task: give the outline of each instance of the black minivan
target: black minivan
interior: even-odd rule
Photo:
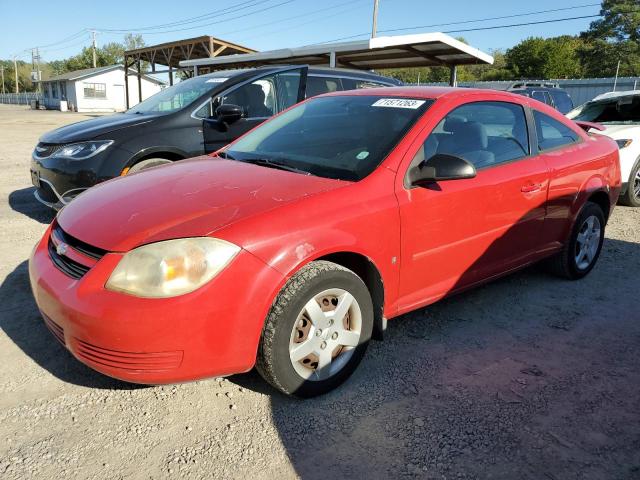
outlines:
[[[270,66],[251,69],[221,71],[185,80],[156,94],[123,113],[100,117],[65,126],[44,134],[32,153],[31,176],[36,198],[45,205],[59,209],[87,188],[105,180],[155,166],[216,151],[266,119],[306,98],[333,91],[399,85],[400,81],[362,71],[302,66]]]

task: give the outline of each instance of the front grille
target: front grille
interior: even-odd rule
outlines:
[[[52,230],[52,234],[56,236],[58,240],[66,244],[72,248],[88,257],[98,260],[102,258],[108,251],[94,246],[93,246],[79,240],[63,231],[61,227],[56,223]]]
[[[48,316],[41,312],[41,314],[47,327],[58,341],[63,345],[65,345],[64,329],[58,325],[51,319]]]
[[[113,350],[93,345],[78,339],[74,339],[75,346],[74,351],[79,358],[87,363],[100,365],[108,367],[131,371],[159,372],[174,369],[179,367],[182,361],[183,355],[183,351],[156,352],[150,353],[126,352]]]
[[[58,254],[51,238],[49,238],[48,247],[49,254],[56,267],[64,273],[75,279],[80,279],[89,271],[90,267],[86,266],[75,261],[66,256]]]
[[[50,156],[57,151],[65,146],[64,144],[56,144],[38,143],[35,150],[35,155],[40,158],[46,158]]]

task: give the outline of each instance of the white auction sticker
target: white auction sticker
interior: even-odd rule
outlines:
[[[375,107],[405,108],[410,109],[416,109],[425,103],[425,100],[406,99],[392,98],[384,98],[376,101],[372,106]]]
[[[228,80],[228,78],[220,77],[215,77],[206,81],[206,83],[222,83]]]

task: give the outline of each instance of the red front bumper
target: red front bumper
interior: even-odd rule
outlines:
[[[243,249],[227,268],[208,284],[190,294],[164,299],[146,299],[107,290],[103,286],[122,255],[112,253],[106,254],[78,281],[66,275],[52,263],[47,246],[50,230],[35,248],[29,263],[30,280],[35,299],[48,327],[76,358],[92,368],[109,376],[136,383],[171,383],[244,372],[252,368],[263,323],[274,296],[284,281],[282,275]]]

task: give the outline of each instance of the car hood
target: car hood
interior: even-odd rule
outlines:
[[[112,115],[103,116],[79,122],[64,126],[46,133],[39,138],[42,143],[61,144],[90,140],[117,130],[150,122],[157,118],[157,115],[117,114]]]
[[[168,239],[209,235],[222,227],[249,217],[284,205],[289,202],[321,192],[349,184],[348,182],[288,172],[241,162],[205,156],[143,171],[129,176],[117,178],[96,186],[84,192],[58,214],[57,222],[66,233],[84,242],[108,251],[123,252],[140,245]]]
[[[600,133],[614,139],[624,139],[628,138],[635,139],[640,139],[640,124],[600,124],[606,129]]]

